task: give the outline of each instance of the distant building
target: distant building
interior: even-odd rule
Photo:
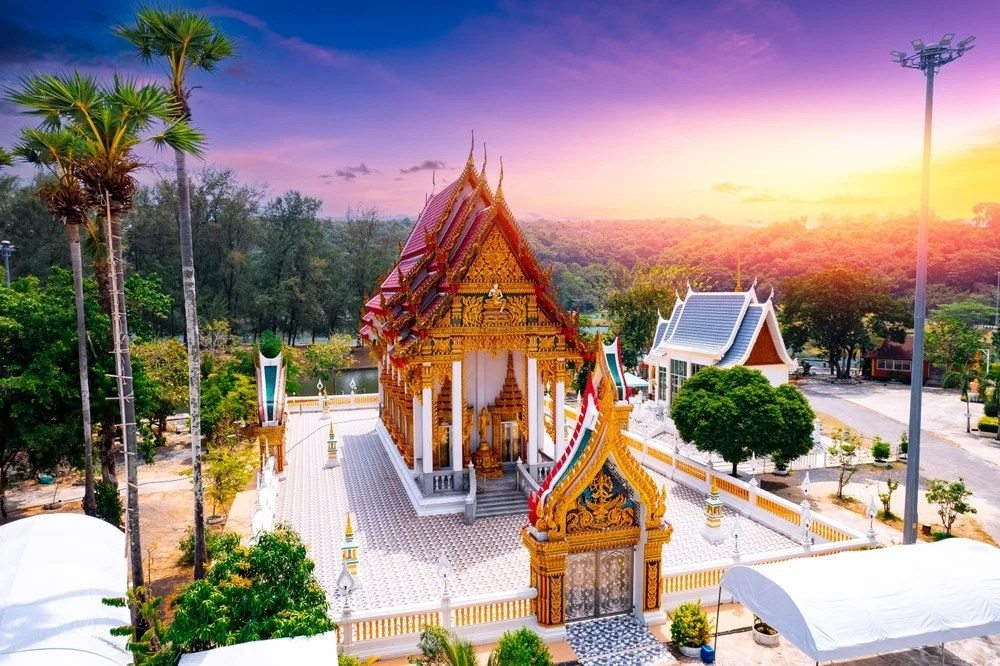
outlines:
[[[762,303],[758,301],[754,290],[729,292],[695,292],[690,289],[683,301],[679,296],[669,319],[659,318],[651,350],[644,360],[649,367],[651,397],[669,407],[672,397],[685,381],[703,367],[731,368],[740,365],[761,371],[775,387],[787,382],[788,372],[797,366],[785,348],[771,298]]]
[[[887,338],[882,343],[880,347],[866,354],[865,358],[870,361],[871,374],[872,378],[889,379],[896,378],[909,380],[912,372],[913,340],[912,334],[908,334],[902,343],[895,342]],[[925,382],[929,375],[930,365],[925,358],[923,375]]]

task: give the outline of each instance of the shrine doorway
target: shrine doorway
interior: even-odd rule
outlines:
[[[635,548],[628,547],[567,554],[566,566],[566,621],[570,622],[623,614],[632,614],[634,609],[632,586]]]

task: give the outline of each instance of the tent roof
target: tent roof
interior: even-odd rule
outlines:
[[[22,519],[0,526],[0,663],[21,666],[59,663],[103,666],[132,663],[131,655],[125,647],[125,638],[110,636],[109,629],[130,623],[128,609],[107,607],[100,602],[103,597],[123,597],[127,586],[124,533],[104,521],[79,514],[45,514]]]
[[[625,372],[624,375],[627,384],[630,389],[644,389],[649,387],[648,381],[629,372]]]
[[[727,571],[721,583],[738,601],[778,631],[813,660],[822,661],[852,658],[1000,633],[1000,549],[979,542],[957,538],[929,544],[840,553],[824,557],[797,559],[757,566],[735,566]]]
[[[242,666],[287,666],[291,664],[304,664],[337,663],[337,647],[336,630],[326,633],[308,637],[284,638],[250,642],[183,655],[180,660],[180,666],[229,666],[236,663]]]

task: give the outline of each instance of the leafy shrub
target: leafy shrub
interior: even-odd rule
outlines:
[[[208,485],[208,494],[212,501],[214,515],[220,515],[217,511],[225,513],[238,492],[244,490],[253,477],[253,471],[257,453],[251,447],[239,448],[223,445],[214,447],[203,459],[206,465],[205,480]]]
[[[699,600],[692,602],[686,602],[677,607],[671,615],[671,635],[673,643],[678,646],[699,647],[708,643],[712,636],[712,625],[706,613],[702,611]]]
[[[908,435],[906,431],[902,431],[900,438],[900,441],[898,449],[898,453],[901,455],[904,455],[908,453]]]
[[[97,518],[98,517],[117,527],[122,528],[122,519],[123,509],[118,489],[110,484],[103,482],[96,482],[94,486]]]
[[[996,433],[998,429],[998,417],[982,416],[978,422],[978,428],[980,432]]]
[[[218,533],[210,530],[206,532],[206,546],[209,561],[213,561],[225,553],[230,552],[241,544],[240,534],[233,532]],[[189,527],[186,534],[179,542],[179,548],[181,552],[180,562],[184,565],[194,565],[194,538],[193,529]]]
[[[995,390],[991,390],[988,394],[986,399],[984,402],[984,414],[987,416],[996,418],[998,415],[998,406],[997,393]]]
[[[364,663],[357,657],[345,655],[338,655],[338,666],[369,666],[379,660],[377,657],[369,657]]]
[[[963,477],[959,477],[957,481],[950,482],[938,479],[932,479],[928,481],[928,491],[925,496],[929,503],[939,505],[938,515],[941,519],[947,535],[951,537],[953,524],[960,515],[977,513],[977,509],[968,502],[973,493],[965,486]]]
[[[554,662],[548,649],[544,644],[540,636],[526,627],[522,627],[516,631],[504,633],[490,657],[488,666],[552,666]]]
[[[411,656],[408,661],[418,666],[453,666],[457,663],[474,665],[478,663],[470,643],[438,626],[427,626],[422,631],[418,642],[419,656]],[[456,661],[449,659],[449,653],[461,661]]]
[[[891,448],[888,442],[885,441],[878,437],[876,437],[873,443],[872,449],[872,453],[875,460],[881,462],[887,461],[891,454]]]

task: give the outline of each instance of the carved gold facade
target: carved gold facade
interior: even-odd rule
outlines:
[[[598,340],[598,367],[592,377],[597,377],[596,404],[600,415],[588,439],[581,438],[568,453],[564,467],[553,470],[554,485],[549,488],[544,503],[538,505],[533,524],[522,529],[522,539],[530,554],[532,583],[539,591],[537,614],[539,623],[548,627],[566,622],[567,586],[567,555],[622,548],[638,548],[643,531],[646,538],[641,554],[633,559],[635,566],[641,566],[642,590],[634,596],[644,612],[658,610],[660,605],[660,575],[662,546],[670,540],[673,528],[664,521],[666,495],[633,456],[621,433],[621,428],[626,425],[631,407],[618,399],[618,392],[610,374],[606,358]]]

